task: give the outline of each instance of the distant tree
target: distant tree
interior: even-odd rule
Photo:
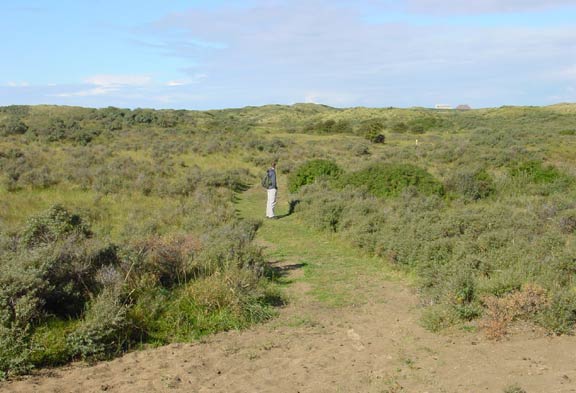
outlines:
[[[320,131],[323,133],[331,133],[333,132],[336,125],[336,121],[332,119],[330,119],[323,122],[320,127],[321,127]]]
[[[381,120],[373,119],[364,122],[360,125],[359,132],[362,136],[368,140],[373,143],[385,143],[385,136],[383,132],[385,127],[384,123]]]

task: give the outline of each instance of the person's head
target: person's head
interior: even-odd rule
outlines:
[[[274,168],[276,167],[276,162],[277,164],[276,160],[273,160],[271,163],[271,167]]]

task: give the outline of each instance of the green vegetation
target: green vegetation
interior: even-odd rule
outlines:
[[[308,225],[289,250],[314,249],[334,262],[320,269],[304,262],[306,277],[315,283],[314,295],[332,304],[353,304],[350,294],[335,287],[352,276],[382,277],[389,267],[414,275],[426,305],[422,323],[432,330],[475,321],[495,338],[505,334],[507,325],[519,319],[532,321],[557,334],[572,334],[576,320],[575,244],[576,222],[576,143],[570,131],[576,129],[576,113],[570,105],[543,107],[506,107],[458,112],[423,109],[367,108],[338,109],[319,105],[301,104],[290,106],[274,105],[215,111],[199,111],[37,106],[0,107],[0,377],[28,372],[31,368],[63,364],[75,359],[103,359],[143,345],[193,340],[215,331],[242,328],[271,317],[282,299],[261,250],[253,244],[264,206],[252,206],[239,217],[236,203],[250,186],[257,183],[272,157],[279,158],[278,170],[282,180],[287,179],[297,218]],[[375,262],[369,266],[345,252],[349,246],[357,247]],[[342,246],[321,249],[318,231],[325,231]],[[273,236],[282,236],[282,220],[267,225],[278,227]]]
[[[288,190],[293,193],[299,190],[302,186],[313,183],[317,180],[322,179],[328,180],[337,178],[342,173],[342,169],[337,164],[332,161],[326,160],[311,160],[296,168],[291,174],[288,181]]]
[[[409,188],[417,192],[427,195],[442,195],[444,191],[442,184],[435,179],[428,173],[422,169],[410,164],[376,164],[356,172],[350,173],[343,177],[341,181],[341,186],[365,187],[371,195],[382,197],[398,196],[403,191]]]
[[[526,393],[526,390],[525,390],[518,385],[516,384],[506,387],[503,391],[505,393]]]

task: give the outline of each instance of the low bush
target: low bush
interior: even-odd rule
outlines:
[[[573,334],[576,321],[576,294],[571,289],[564,289],[554,293],[550,300],[550,305],[537,316],[537,321],[543,326],[556,334]]]
[[[65,237],[70,236],[85,238],[89,237],[91,233],[87,226],[83,222],[79,215],[70,213],[62,205],[55,205],[46,211],[29,219],[21,235],[21,242],[27,247],[36,247],[40,245],[52,243]]]
[[[35,367],[56,366],[65,364],[71,360],[73,355],[72,351],[68,344],[67,338],[77,327],[78,321],[70,319],[61,319],[54,317],[50,317],[42,324],[36,327],[31,338],[31,346],[32,352],[30,358]]]
[[[458,321],[458,317],[455,312],[453,308],[443,304],[438,304],[427,307],[424,311],[420,320],[421,325],[425,328],[431,331],[436,333],[441,331],[449,327],[454,325]]]
[[[0,234],[0,378],[26,372],[35,366],[59,365],[76,358],[95,360],[115,356],[138,342],[166,343],[178,339],[190,339],[221,330],[243,327],[274,315],[273,306],[279,304],[279,297],[266,284],[265,276],[269,274],[260,248],[252,244],[259,222],[237,220],[227,192],[194,193],[191,199],[175,208],[186,210],[186,219],[179,218],[180,224],[186,226],[188,220],[195,220],[190,228],[199,235],[175,233],[146,235],[141,238],[127,237],[124,245],[118,246],[100,240],[81,217],[58,205],[28,219],[23,229],[12,234]],[[202,221],[198,217],[212,217]]]
[[[121,298],[114,290],[106,289],[93,301],[80,324],[67,338],[68,345],[73,356],[77,356],[83,359],[89,359],[98,360],[105,359],[120,353],[124,350],[130,341],[132,335],[130,321],[128,318],[128,305],[123,302]]]
[[[495,189],[494,183],[490,175],[484,170],[462,170],[455,173],[446,183],[446,190],[460,195],[466,199],[471,200],[477,200],[485,198],[494,193]]]
[[[519,290],[508,294],[502,297],[489,296],[482,300],[486,306],[486,312],[480,325],[485,329],[486,334],[489,338],[496,339],[500,339],[506,334],[509,324],[518,318],[523,317],[532,317],[542,311],[547,309],[549,301],[546,291],[540,286],[533,284],[526,284]]]
[[[566,221],[563,228],[559,225],[562,218],[571,216],[571,199],[558,196],[554,198],[537,196],[476,203],[460,203],[434,195],[424,195],[408,187],[395,198],[380,198],[372,196],[367,188],[358,187],[336,190],[317,184],[301,190],[297,209],[311,226],[335,232],[353,245],[383,258],[397,268],[413,272],[417,275],[421,295],[425,303],[435,305],[424,315],[423,324],[435,330],[457,323],[467,322],[485,315],[491,322],[485,326],[488,334],[495,337],[505,331],[508,324],[516,319],[533,321],[553,331],[567,333],[574,325],[572,299],[562,291],[571,289],[576,272],[569,238],[570,221]],[[543,292],[549,301],[529,302]],[[508,310],[512,305],[519,309],[513,312]],[[502,309],[510,313],[501,317]]]
[[[29,333],[25,330],[17,328],[10,328],[0,325],[0,380],[4,379],[9,376],[23,374],[30,371],[33,367],[31,356],[30,342]]]
[[[288,188],[291,193],[297,192],[302,186],[313,183],[315,180],[323,178],[326,179],[335,179],[342,174],[342,169],[337,164],[332,161],[319,159],[309,161],[303,164],[291,173],[288,180]]]
[[[0,136],[18,135],[23,134],[28,130],[28,126],[17,117],[9,117],[9,118],[0,122]]]
[[[365,187],[371,194],[378,197],[390,197],[397,196],[406,189],[411,188],[424,195],[443,195],[444,191],[443,185],[425,170],[409,164],[376,164],[362,170],[344,175],[338,183],[342,186]]]
[[[510,172],[511,176],[517,178],[524,178],[532,182],[542,184],[548,184],[566,179],[566,175],[565,175],[552,165],[545,165],[540,161],[533,160],[519,163],[511,167]]]

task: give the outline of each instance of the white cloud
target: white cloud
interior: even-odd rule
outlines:
[[[498,13],[527,12],[537,11],[567,6],[574,6],[574,0],[465,0],[405,0],[406,7],[410,11],[422,13],[465,14]]]
[[[29,82],[23,81],[15,82],[17,81],[9,81],[6,85],[6,86],[11,87],[26,87],[30,86]]]
[[[304,102],[307,103],[324,104],[334,106],[346,106],[353,102],[357,102],[361,97],[355,94],[345,92],[331,91],[310,91],[304,94]]]
[[[157,50],[188,60],[195,65],[188,70],[190,74],[209,73],[211,82],[219,85],[202,84],[202,92],[214,100],[217,93],[237,103],[311,101],[343,106],[354,105],[389,106],[433,105],[437,101],[465,101],[474,106],[531,103],[544,94],[535,92],[545,84],[537,86],[532,82],[546,72],[572,63],[576,39],[576,30],[565,26],[524,27],[500,25],[487,26],[411,24],[408,17],[401,23],[368,23],[362,13],[368,1],[291,0],[287,1],[254,1],[248,6],[191,10],[167,16],[153,26],[154,37],[169,37]],[[406,0],[405,5],[421,10],[437,7],[443,10],[482,12],[503,10],[501,3],[509,4],[507,9],[522,10],[567,4],[564,0],[537,1],[533,0],[504,2],[492,0],[467,2],[451,0]],[[195,43],[199,41],[227,43],[223,48],[198,50]],[[485,86],[498,86],[497,94]]]
[[[193,84],[198,83],[202,80],[208,77],[207,76],[206,74],[193,74],[192,77],[180,80],[173,80],[169,81],[164,85],[171,87],[184,86]]]
[[[567,80],[576,81],[576,64],[572,66],[568,67],[561,70],[557,73],[557,75],[560,79]]]
[[[146,87],[152,85],[152,78],[147,75],[125,74],[100,74],[85,78],[83,88],[80,90],[69,92],[63,92],[52,94],[52,96],[61,97],[78,97],[105,96],[115,94],[129,89]],[[86,88],[86,84],[91,87]]]
[[[115,86],[146,86],[152,82],[152,78],[148,75],[115,74],[102,74],[89,77],[85,79],[85,83],[92,84],[98,86],[110,87]]]
[[[526,24],[505,25],[505,17],[498,17],[498,23],[465,24],[452,15],[532,11],[570,6],[575,0],[248,0],[240,2],[227,1],[224,6],[203,7],[165,16],[154,24],[138,30],[142,42],[151,41],[144,50],[176,58],[181,76],[163,76],[158,69],[153,75],[103,73],[85,78],[82,84],[50,87],[43,96],[61,97],[60,102],[89,105],[142,106],[186,106],[210,108],[306,101],[339,106],[432,106],[438,102],[467,103],[474,107],[514,104],[537,104],[548,97],[565,95],[564,87],[575,80],[576,30],[571,26],[554,23],[550,14],[536,24],[532,16],[526,18]],[[367,10],[378,12],[394,11],[379,23],[367,17]],[[6,88],[12,96],[30,94],[33,88]],[[410,12],[443,14],[443,18],[423,18]]]
[[[68,92],[53,94],[53,96],[60,97],[80,97],[99,96],[108,95],[112,93],[116,92],[120,89],[109,87],[98,87],[94,88],[83,90],[72,92]]]
[[[189,84],[190,82],[186,80],[174,80],[172,81],[168,81],[166,84],[166,86],[173,87],[177,86],[181,86]]]

